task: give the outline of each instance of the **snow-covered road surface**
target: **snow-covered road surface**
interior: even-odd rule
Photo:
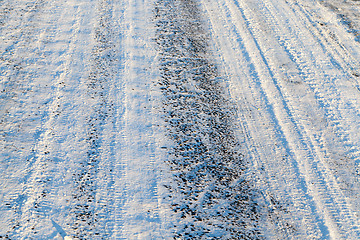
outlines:
[[[333,0],[119,0],[0,0],[0,126],[1,140],[0,175],[0,239],[360,239],[360,2]]]
[[[244,144],[248,146],[247,154],[253,161],[254,176],[258,179],[259,188],[265,193],[265,205],[278,208],[272,204],[272,197],[282,206],[268,220],[268,229],[274,229],[269,238],[278,238],[280,233],[285,235],[279,238],[290,237],[316,239],[357,239],[359,235],[359,134],[359,46],[352,34],[346,32],[334,15],[312,1],[289,1],[285,4],[271,1],[230,1],[205,1],[204,5],[209,16],[213,38],[216,39],[216,49],[227,73],[230,93],[239,106],[239,123],[246,138]]]

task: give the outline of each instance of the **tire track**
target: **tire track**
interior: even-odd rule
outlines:
[[[122,127],[120,143],[121,149],[122,167],[121,171],[122,177],[118,179],[118,187],[120,204],[117,209],[121,210],[117,214],[121,220],[118,227],[119,231],[113,237],[119,239],[169,239],[169,230],[164,226],[168,225],[167,211],[161,203],[163,200],[159,189],[163,167],[165,163],[164,159],[159,153],[158,145],[162,138],[156,130],[159,122],[159,112],[153,109],[160,107],[162,95],[157,85],[153,84],[158,80],[158,69],[156,60],[157,55],[153,40],[155,29],[151,27],[153,16],[153,1],[132,0],[125,3],[123,24],[127,27],[124,33],[124,93],[123,97],[124,109],[124,116],[121,123]]]
[[[223,23],[217,23],[215,18],[212,23],[215,30],[221,30],[221,25],[226,26],[226,34],[217,41],[227,42],[231,38],[231,48],[237,50],[226,52],[229,47],[220,46],[225,55],[224,63],[231,65],[229,71],[234,75],[231,80],[231,90],[234,98],[239,98],[238,104],[242,111],[242,120],[240,124],[249,135],[245,143],[248,147],[249,154],[255,163],[253,171],[257,176],[259,185],[265,200],[264,210],[267,215],[264,231],[269,238],[277,237],[290,239],[301,233],[301,225],[296,223],[295,219],[300,218],[308,225],[315,225],[317,221],[310,213],[314,210],[308,202],[312,200],[306,193],[306,182],[300,172],[300,165],[294,160],[294,156],[286,140],[286,130],[283,126],[284,120],[278,118],[279,110],[289,111],[287,104],[282,95],[268,94],[279,90],[269,83],[277,81],[277,74],[271,71],[273,64],[267,57],[266,51],[262,51],[263,42],[259,42],[257,33],[250,24],[261,22],[254,19],[255,13],[249,14],[247,7],[237,7],[237,1],[227,1],[210,8],[211,3],[204,2],[209,14],[217,14],[213,9],[219,9],[225,19]],[[306,233],[310,236],[318,235],[317,229],[308,228]],[[291,213],[292,205],[301,206],[295,216]],[[292,196],[291,201],[284,195],[284,191]],[[291,118],[286,118],[287,125]]]
[[[347,31],[352,34],[354,35],[356,41],[360,42],[360,18],[359,20],[360,12],[360,6],[359,2],[355,0],[349,1],[343,1],[337,0],[333,1],[323,0],[319,0],[318,2],[329,9],[334,12],[341,21],[341,23],[345,25],[347,27]]]
[[[316,186],[318,193],[313,194],[318,195],[321,200],[318,207],[323,209],[318,211],[326,212],[325,217],[332,234],[348,238],[355,238],[358,231],[358,223],[356,220],[356,207],[352,206],[352,203],[346,199],[346,193],[350,196],[356,194],[356,183],[352,183],[356,178],[356,170],[352,170],[351,167],[356,165],[354,160],[358,159],[358,155],[359,151],[356,146],[356,137],[351,137],[351,131],[348,131],[352,124],[345,125],[350,118],[355,126],[353,116],[358,115],[358,111],[345,97],[351,89],[348,89],[345,94],[341,92],[342,87],[332,80],[324,80],[332,76],[324,70],[315,70],[307,64],[304,58],[304,54],[309,54],[306,49],[299,50],[298,47],[307,44],[297,40],[302,38],[298,36],[287,40],[284,49],[298,67],[303,76],[303,82],[309,83],[309,87],[303,86],[309,92],[314,92],[315,98],[318,102],[317,106],[312,106],[313,109],[322,107],[316,112],[324,114],[321,118],[325,118],[334,131],[326,133],[326,138],[321,133],[316,136],[313,132],[315,127],[309,128],[308,123],[304,125],[304,121],[296,120],[304,139],[307,139],[307,149],[312,149],[313,160],[308,163],[311,168],[308,175],[313,174],[314,179],[309,181]],[[343,55],[333,57],[342,60],[345,64],[338,64],[342,66],[340,74],[347,74],[351,81],[354,81],[352,74],[354,68],[357,69],[353,56],[344,48],[341,43],[336,41],[332,42],[330,37],[322,39],[315,38],[317,41],[321,42],[329,48],[337,49],[337,52],[327,51],[331,53],[329,58],[343,51]],[[275,16],[283,15],[272,11],[281,9],[282,8],[272,6],[268,1],[264,1],[265,9],[271,13],[266,19],[276,18],[272,22],[274,31],[278,32],[277,28],[284,26]],[[309,115],[310,113],[299,109],[300,102],[292,103],[291,109],[293,116],[300,115]],[[350,149],[344,153],[348,162],[345,162],[334,154],[329,154],[335,146],[339,149]],[[280,86],[285,98],[289,99],[289,104],[293,101],[289,93],[289,89],[279,82]],[[292,36],[286,29],[281,29],[277,36]],[[346,231],[344,226],[348,226],[352,224],[352,231]],[[298,12],[293,10],[301,18],[303,12]],[[311,21],[310,15],[307,15],[308,19],[300,22]],[[337,67],[337,62],[332,61],[333,67]],[[339,176],[343,179],[344,183],[339,183]],[[328,139],[339,139],[339,143],[334,143],[334,140]],[[292,12],[287,9],[282,10],[287,13]],[[333,72],[335,79],[339,73]],[[321,30],[313,30],[312,34],[316,33]],[[355,90],[354,99],[358,98]],[[349,106],[344,109],[341,105],[345,105]],[[316,80],[313,80],[311,76],[316,76]],[[290,20],[296,16],[289,16]],[[314,61],[313,66],[319,64]],[[345,175],[350,175],[347,180]],[[303,30],[301,34],[307,34]],[[339,86],[334,89],[334,85]],[[300,8],[298,4],[294,5]],[[294,23],[299,20],[293,20]],[[319,79],[325,79],[320,82]],[[344,182],[349,179],[348,183]],[[350,158],[354,159],[352,162]]]
[[[240,147],[232,129],[233,121],[236,111],[232,104],[226,97],[217,68],[208,60],[209,56],[207,49],[207,34],[204,29],[197,3],[192,1],[161,1],[156,3],[155,12],[157,23],[157,31],[156,40],[160,52],[161,76],[160,85],[165,97],[164,106],[165,120],[167,124],[168,136],[174,144],[169,150],[170,158],[168,162],[173,174],[173,182],[167,186],[173,210],[181,220],[174,228],[175,238],[186,239],[206,239],[210,238],[235,239],[258,239],[262,237],[258,229],[258,223],[259,213],[254,199],[256,195],[251,183],[245,176],[246,167],[247,163],[239,151]]]
[[[93,48],[91,60],[92,64],[88,79],[87,87],[88,101],[89,107],[88,111],[86,140],[88,144],[85,161],[80,162],[80,167],[74,175],[73,180],[74,184],[72,197],[75,202],[70,212],[74,219],[74,223],[72,226],[73,231],[72,235],[79,239],[105,239],[110,236],[112,229],[105,226],[108,220],[112,199],[112,186],[113,182],[112,177],[113,163],[107,162],[112,160],[105,157],[104,151],[113,140],[114,135],[104,136],[104,129],[107,122],[112,120],[114,116],[114,105],[108,95],[110,90],[113,78],[116,72],[114,68],[117,64],[114,40],[114,33],[112,27],[112,0],[100,0],[97,4],[97,19],[94,36],[95,43]],[[108,182],[108,186],[101,186],[102,182]],[[99,196],[100,189],[106,193]],[[109,151],[113,151],[110,147]]]
[[[360,67],[356,55],[358,55],[360,51],[349,46],[346,42],[345,38],[340,39],[337,33],[332,32],[333,29],[329,28],[326,23],[326,17],[324,20],[324,17],[314,13],[305,5],[296,0],[292,2],[288,2],[288,9],[301,19],[301,23],[305,23],[309,31],[309,32],[321,47],[327,54],[330,59],[332,64],[336,67],[341,68],[345,75],[346,73],[349,79],[356,77],[359,77],[359,69]]]
[[[70,199],[67,197],[70,189],[68,180],[69,166],[75,158],[71,158],[71,147],[79,151],[79,144],[77,137],[81,138],[82,130],[76,132],[77,136],[74,137],[74,132],[78,130],[75,122],[79,120],[79,113],[83,109],[79,108],[72,112],[73,107],[79,107],[77,96],[79,89],[78,79],[74,79],[70,74],[74,63],[77,59],[73,57],[76,50],[76,43],[82,34],[72,34],[74,29],[78,30],[83,9],[78,7],[81,4],[71,5],[65,1],[58,4],[52,0],[39,9],[35,6],[41,2],[37,0],[36,4],[31,4],[31,11],[39,15],[35,17],[31,15],[31,19],[39,21],[40,31],[35,31],[38,38],[28,39],[24,36],[27,47],[19,48],[23,51],[28,51],[33,54],[25,55],[28,60],[30,69],[34,76],[33,83],[31,77],[23,84],[28,86],[30,94],[23,94],[30,98],[22,108],[29,109],[29,113],[24,112],[24,118],[31,122],[35,119],[30,113],[35,112],[34,116],[39,115],[40,121],[37,131],[38,140],[29,138],[33,145],[33,157],[27,159],[28,166],[18,170],[25,173],[19,180],[20,186],[24,189],[13,198],[22,208],[16,210],[20,216],[18,229],[13,229],[11,236],[15,239],[22,239],[26,238],[33,239],[53,239],[58,233],[52,223],[53,219],[68,231],[68,226],[71,221],[64,220],[68,217],[68,203]],[[36,111],[38,105],[47,110],[40,115]],[[28,128],[29,134],[33,132],[32,128]],[[20,50],[18,56],[24,55]],[[60,20],[61,26],[57,25]],[[26,146],[25,140],[22,145]],[[87,49],[83,45],[82,49]],[[38,112],[42,112],[40,107]],[[65,138],[67,143],[63,142]]]
[[[216,50],[221,55],[219,61],[223,62],[223,66],[228,76],[230,91],[239,108],[239,116],[238,123],[241,127],[240,131],[243,138],[243,148],[247,158],[252,160],[250,166],[263,197],[259,202],[264,216],[262,228],[268,239],[279,238],[289,239],[293,238],[301,232],[300,227],[294,220],[299,217],[310,226],[315,224],[309,213],[311,209],[304,204],[305,200],[301,188],[303,184],[303,179],[298,177],[298,167],[291,162],[290,150],[279,147],[279,143],[284,141],[283,133],[275,114],[275,110],[264,89],[261,85],[261,80],[273,78],[266,70],[271,68],[260,61],[264,56],[254,41],[254,37],[248,29],[249,20],[242,19],[243,13],[239,11],[230,3],[219,2],[215,5],[209,1],[202,1],[209,19],[216,44]],[[298,205],[301,213],[292,214],[292,205]],[[292,198],[289,202],[284,192],[288,194],[292,193]],[[312,229],[307,228],[307,234],[313,236]],[[293,188],[294,184],[301,189]],[[271,167],[277,169],[271,171]],[[286,180],[281,178],[286,176]]]
[[[316,74],[301,74],[307,67],[309,72],[315,71],[313,66],[306,66],[306,61],[312,60],[303,57],[309,50],[299,51],[299,47],[303,48],[309,44],[310,37],[306,38],[305,43],[289,43],[303,37],[291,38],[295,28],[287,15],[288,11],[266,14],[269,9],[268,1],[256,3],[256,1],[244,3],[239,1],[228,1],[219,4],[219,8],[224,8],[224,15],[228,21],[224,24],[230,33],[229,39],[237,39],[233,43],[238,41],[239,45],[234,44],[233,48],[237,49],[237,54],[229,53],[230,58],[238,59],[234,56],[245,54],[239,58],[240,65],[243,61],[255,63],[255,67],[247,74],[254,77],[254,83],[249,85],[254,95],[266,102],[267,107],[272,111],[270,119],[259,121],[265,117],[254,115],[257,120],[257,125],[274,124],[276,129],[274,133],[286,152],[284,158],[278,154],[282,151],[275,150],[273,157],[261,156],[262,151],[269,151],[269,147],[260,150],[259,160],[268,162],[268,179],[263,182],[269,182],[271,188],[284,199],[290,203],[289,209],[295,222],[295,233],[299,237],[322,238],[346,236],[352,238],[356,236],[357,224],[352,210],[333,177],[328,171],[324,159],[328,160],[322,145],[316,142],[316,134],[323,134],[320,128],[315,135],[309,126],[318,127],[321,123],[309,124],[296,116],[302,116],[311,119],[320,119],[326,116],[319,117],[324,112],[320,103],[309,105],[310,101],[318,92],[322,92],[325,88],[312,89],[304,84],[304,80],[308,80]],[[285,171],[292,173],[283,178],[276,173]],[[250,71],[244,67],[244,70],[232,70],[241,76],[242,71]],[[330,84],[331,80],[326,82],[323,75],[315,80],[323,79],[325,84]],[[246,96],[253,101],[260,102],[254,96]],[[317,67],[324,72],[324,66],[319,62]],[[269,128],[264,131],[268,134],[275,130]],[[284,170],[274,166],[284,164]],[[286,200],[286,192],[291,196],[291,200]],[[276,162],[272,160],[276,155],[280,158]],[[249,89],[244,89],[245,95],[249,95]],[[282,234],[279,228],[275,236]],[[291,205],[298,206],[302,204],[302,208],[295,208]],[[239,89],[243,85],[234,83]],[[346,229],[350,224],[353,231]],[[280,8],[285,5],[273,4]],[[291,54],[300,52],[296,57]],[[296,17],[296,24],[301,24]],[[263,168],[260,161],[259,170]],[[283,237],[292,238],[288,234]],[[262,130],[252,130],[255,133]],[[282,19],[283,23],[276,23]],[[337,99],[331,95],[330,99]],[[239,93],[244,91],[233,90]],[[225,36],[222,41],[227,41]],[[301,30],[303,34],[308,32]],[[275,148],[279,148],[275,142]],[[307,211],[301,211],[303,207]]]
[[[1,125],[3,132],[1,141],[3,149],[1,165],[4,169],[1,181],[1,188],[10,190],[1,200],[1,206],[5,205],[7,209],[0,209],[6,213],[2,218],[0,237],[9,238],[20,238],[26,235],[21,231],[28,226],[29,232],[28,237],[36,236],[37,231],[35,229],[43,215],[42,211],[47,211],[48,203],[43,204],[41,210],[39,203],[46,193],[48,173],[45,169],[47,153],[45,145],[47,128],[46,124],[50,119],[53,94],[48,94],[44,99],[38,100],[37,95],[48,91],[50,80],[35,71],[41,62],[42,52],[38,47],[38,43],[43,42],[45,35],[50,41],[54,39],[53,35],[47,33],[52,31],[41,24],[44,16],[51,7],[46,1],[22,1],[16,4],[4,3],[2,10],[1,29],[3,51],[0,57],[1,83],[1,98],[2,114]],[[28,88],[29,84],[40,86],[35,91]],[[52,71],[50,66],[47,71]]]

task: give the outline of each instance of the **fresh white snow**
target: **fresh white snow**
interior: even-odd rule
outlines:
[[[198,239],[360,239],[360,1],[352,0],[129,0],[0,0],[0,239]]]

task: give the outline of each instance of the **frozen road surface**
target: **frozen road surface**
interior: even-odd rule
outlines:
[[[360,0],[0,0],[0,239],[66,240],[121,239],[333,239],[360,240]]]

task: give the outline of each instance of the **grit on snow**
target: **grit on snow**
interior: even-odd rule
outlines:
[[[0,239],[146,239],[360,239],[360,0],[40,0],[0,0],[0,134],[1,138],[0,171]]]

